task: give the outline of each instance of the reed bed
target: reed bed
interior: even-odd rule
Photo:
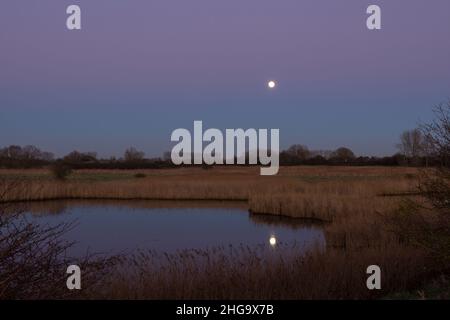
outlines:
[[[278,252],[273,254],[269,259],[260,256],[257,249],[244,247],[232,249],[234,254],[230,254],[230,248],[218,248],[206,251],[194,250],[186,251],[171,255],[163,255],[153,252],[142,252],[126,259],[110,277],[104,281],[102,287],[86,294],[91,298],[116,299],[373,299],[380,298],[392,292],[405,291],[422,285],[424,277],[434,272],[429,266],[426,257],[419,250],[393,245],[388,250],[380,248],[346,252],[337,249],[329,250],[325,253],[319,250],[311,251],[305,255],[291,254],[292,248],[277,248]],[[366,286],[366,268],[375,262],[383,269],[382,291],[369,291]]]
[[[256,168],[233,168],[216,168],[212,170],[193,169],[151,170],[138,171],[145,174],[147,178],[133,179],[134,172],[115,170],[80,170],[68,180],[63,182],[53,179],[45,170],[17,171],[0,170],[0,177],[18,177],[21,185],[8,194],[3,201],[23,201],[69,199],[85,199],[102,198],[106,199],[199,200],[245,200],[249,202],[249,208],[254,212],[269,213],[297,217],[308,217],[329,220],[363,206],[367,206],[367,201],[379,201],[382,195],[407,193],[413,191],[414,181],[414,170],[407,168],[351,168],[335,167],[307,168],[301,167],[281,168],[280,175],[262,178]],[[113,178],[103,180],[94,178],[98,176],[109,176]],[[123,179],[124,174],[131,178]],[[391,201],[384,199],[383,204]]]

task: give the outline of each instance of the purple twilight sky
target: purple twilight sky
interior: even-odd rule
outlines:
[[[420,121],[430,120],[432,106],[450,97],[450,0],[399,0],[393,1],[335,0],[61,0],[2,0],[0,4],[0,146],[33,144],[61,156],[75,149],[82,151],[98,151],[100,156],[121,155],[126,147],[133,145],[154,157],[171,148],[170,135],[174,129],[184,127],[192,130],[193,120],[203,120],[205,128],[280,128],[280,142],[283,149],[294,143],[306,144],[313,149],[330,149],[346,145],[358,154],[381,155],[392,154],[401,131],[412,128]],[[366,27],[366,7],[376,3],[382,8],[382,31],[369,31]],[[66,30],[66,7],[76,3],[82,8],[82,31]],[[275,90],[267,90],[267,81],[273,79],[279,84]]]

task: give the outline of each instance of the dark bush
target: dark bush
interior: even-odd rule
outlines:
[[[54,177],[59,180],[66,180],[68,176],[72,173],[72,168],[68,165],[62,162],[55,162],[51,167],[51,171]]]
[[[145,178],[146,176],[146,174],[142,173],[137,173],[133,176],[136,178]]]

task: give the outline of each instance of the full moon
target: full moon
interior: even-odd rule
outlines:
[[[275,236],[271,236],[269,240],[269,242],[271,246],[275,246],[277,242],[277,240]]]
[[[272,80],[267,83],[269,84],[267,84],[270,89],[271,89],[275,88],[276,84],[276,82]]]

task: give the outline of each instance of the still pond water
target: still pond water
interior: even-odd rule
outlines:
[[[73,222],[75,227],[63,236],[65,240],[76,243],[69,250],[68,254],[72,256],[81,256],[87,252],[109,254],[130,253],[138,249],[149,249],[171,253],[186,249],[204,249],[222,246],[254,246],[267,248],[272,251],[281,246],[295,246],[303,250],[315,246],[324,247],[325,239],[322,229],[318,226],[301,220],[264,215],[254,215],[249,213],[245,203],[239,202],[151,201],[72,201],[61,201],[39,202],[28,205],[26,215],[28,219],[41,225],[55,225],[61,223]]]

